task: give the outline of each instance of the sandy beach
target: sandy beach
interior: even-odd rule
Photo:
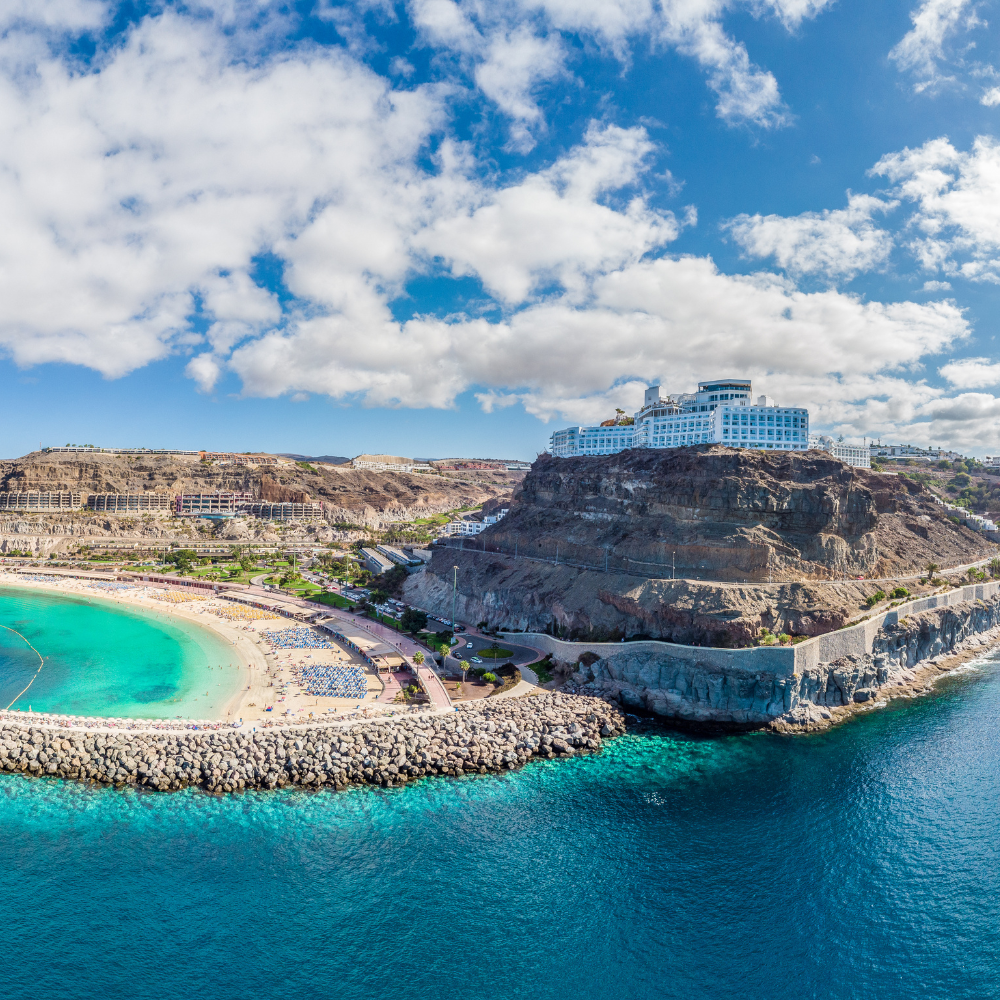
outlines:
[[[273,648],[262,633],[308,627],[281,617],[233,622],[217,613],[221,610],[239,614],[232,603],[219,598],[197,599],[174,602],[155,597],[173,588],[158,586],[137,587],[108,592],[86,580],[67,578],[53,582],[31,579],[19,574],[0,572],[0,586],[11,586],[91,599],[127,606],[193,624],[213,632],[231,645],[236,676],[231,679],[233,693],[225,703],[218,721],[231,723],[240,720],[246,725],[305,723],[362,709],[366,715],[389,709],[388,705],[374,704],[384,687],[373,671],[357,653],[333,641],[332,637],[324,633],[332,648]],[[297,683],[294,670],[296,666],[335,664],[356,664],[365,670],[368,686],[366,697],[348,699],[308,695]]]

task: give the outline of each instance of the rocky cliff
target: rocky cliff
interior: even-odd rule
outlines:
[[[914,683],[921,666],[963,650],[988,648],[1000,638],[1000,596],[920,612],[881,626],[874,638],[870,653],[842,656],[832,661],[784,675],[766,670],[729,670],[672,656],[667,652],[653,653],[623,649],[605,657],[585,653],[576,664],[575,680],[587,690],[618,700],[624,705],[669,718],[693,723],[726,724],[756,726],[775,723],[800,726],[831,719],[837,710],[868,702]]]
[[[553,628],[576,639],[642,634],[688,644],[745,645],[763,628],[810,636],[840,627],[857,614],[876,588],[857,577],[908,578],[933,562],[948,568],[985,558],[995,547],[971,530],[952,522],[923,486],[904,478],[849,467],[823,453],[768,453],[704,446],[659,452],[633,451],[600,458],[538,459],[513,498],[507,518],[462,545],[437,551],[427,570],[407,582],[408,598],[432,610],[450,611],[452,567],[457,565],[460,614],[464,619],[538,631]]]

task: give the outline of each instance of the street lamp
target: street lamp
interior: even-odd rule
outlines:
[[[454,635],[457,625],[456,616],[457,581],[457,565],[453,566],[454,573],[453,584],[453,614],[452,618],[453,634]]]

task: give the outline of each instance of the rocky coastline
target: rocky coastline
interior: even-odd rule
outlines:
[[[568,757],[601,749],[603,740],[625,732],[624,717],[616,707],[601,698],[550,693],[463,706],[450,713],[251,732],[229,731],[114,731],[74,730],[10,721],[0,722],[0,770],[122,787],[131,786],[167,792],[192,787],[215,793],[291,787],[345,789],[352,785],[395,787],[424,776],[496,773],[516,768],[535,758]]]
[[[844,655],[787,673],[744,669],[724,670],[705,662],[683,660],[665,653],[633,652],[626,646],[604,657],[584,653],[575,664],[560,664],[581,691],[617,702],[629,710],[645,712],[689,727],[750,729],[769,728],[785,732],[809,732],[828,727],[892,698],[927,693],[929,682],[969,659],[983,654],[1000,642],[1000,599],[999,595],[908,614],[879,626],[872,639],[870,652]]]

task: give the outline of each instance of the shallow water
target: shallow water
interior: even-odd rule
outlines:
[[[793,738],[753,734],[701,740],[644,724],[591,758],[537,763],[505,776],[426,780],[400,790],[258,793],[216,799],[201,793],[140,794],[16,777],[0,778],[0,903],[6,952],[4,997],[127,997],[425,998],[774,998],[976,998],[1000,996],[1000,666],[994,660],[951,680],[933,697],[872,712],[825,735]]]
[[[0,594],[0,638],[0,708],[5,708],[33,678],[40,661],[24,639],[31,643],[46,662],[26,693],[13,704],[16,709],[46,712],[138,718],[218,718],[239,685],[239,671],[232,664],[239,662],[227,640],[207,629],[167,614],[139,609],[96,596],[67,596],[20,587],[2,586]]]

